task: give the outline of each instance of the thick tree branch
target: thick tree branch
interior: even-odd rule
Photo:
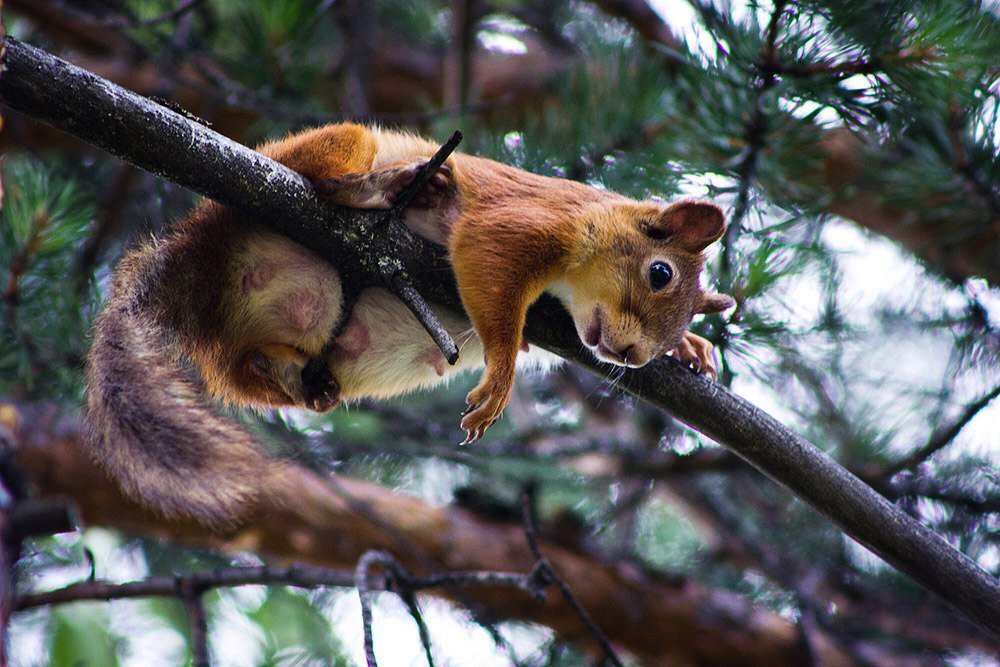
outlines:
[[[371,214],[332,207],[320,202],[302,176],[187,119],[35,48],[7,38],[0,76],[0,99],[8,105],[66,131],[143,168],[239,209],[336,263],[343,274],[354,272],[375,284],[381,281],[379,268],[385,263],[397,264],[412,277],[414,286],[431,300],[456,309],[459,305],[443,251],[405,231],[371,237]],[[623,374],[620,385],[731,449],[839,525],[846,533],[986,628],[1000,634],[1000,582],[817,449],[764,412],[720,386],[666,359]],[[527,327],[527,339],[602,374],[608,369],[582,351],[567,314],[547,299],[533,307]]]
[[[536,601],[527,582],[504,574],[531,572],[535,562],[518,523],[494,522],[462,509],[434,506],[370,483],[339,477],[327,479],[303,468],[292,468],[290,479],[280,487],[262,490],[273,505],[251,524],[224,537],[188,521],[167,519],[130,501],[92,460],[80,438],[79,424],[73,415],[61,415],[53,406],[23,405],[0,408],[0,431],[11,429],[20,467],[44,496],[75,499],[86,524],[110,526],[133,533],[230,551],[251,551],[270,560],[348,570],[341,581],[305,568],[289,571],[272,569],[269,575],[243,570],[228,576],[285,576],[294,585],[353,585],[355,564],[368,550],[388,550],[411,572],[437,587],[433,592],[467,605],[466,596],[494,619],[518,619],[548,625],[565,641],[586,641],[590,637],[574,610],[558,594]],[[802,664],[793,623],[736,595],[687,580],[656,576],[631,565],[606,562],[542,539],[541,546],[548,561],[615,645],[649,661],[676,658],[677,664],[786,665]],[[466,595],[460,596],[445,578],[458,571],[487,573],[456,581]],[[62,601],[46,594],[21,597],[20,607]],[[839,652],[830,646],[823,656],[832,665],[847,664]],[[136,583],[135,596],[154,594]]]

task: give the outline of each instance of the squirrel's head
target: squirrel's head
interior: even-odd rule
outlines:
[[[595,205],[586,212],[584,229],[589,238],[579,246],[587,249],[572,261],[564,281],[552,287],[571,312],[580,339],[599,359],[620,365],[639,367],[675,348],[695,315],[721,312],[735,304],[730,296],[703,291],[699,281],[705,262],[703,250],[722,236],[725,229],[724,217],[719,207],[710,203],[687,200],[668,205],[625,201]]]

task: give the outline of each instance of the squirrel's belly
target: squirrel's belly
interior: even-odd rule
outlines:
[[[331,371],[341,387],[341,399],[348,400],[364,397],[388,397],[445,381],[459,372],[483,367],[483,351],[481,342],[468,320],[443,309],[433,307],[442,324],[459,346],[460,354],[458,364],[450,366],[426,331],[403,303],[383,289],[373,288],[362,293],[338,339],[331,361]]]
[[[342,308],[342,293],[339,275],[331,265],[302,246],[284,237],[270,233],[260,233],[251,237],[246,246],[234,259],[233,272],[238,278],[229,295],[230,306],[235,312],[230,321],[239,324],[247,336],[268,344],[285,344],[312,354],[319,352],[325,344]]]

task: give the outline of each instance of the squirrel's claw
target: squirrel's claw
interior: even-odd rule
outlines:
[[[487,372],[481,383],[468,394],[467,399],[468,408],[463,414],[461,428],[467,432],[467,436],[463,444],[470,444],[479,440],[488,428],[494,424],[499,418],[508,401],[513,384],[513,378],[505,379],[499,379]]]
[[[306,407],[317,412],[326,412],[336,407],[339,403],[340,386],[336,379],[331,374],[328,367],[324,367],[307,379],[305,372],[303,376]]]
[[[694,372],[708,374],[713,380],[717,378],[716,369],[713,362],[714,348],[711,342],[691,332],[685,332],[684,336],[678,346],[670,352],[672,356],[685,366],[689,366]]]

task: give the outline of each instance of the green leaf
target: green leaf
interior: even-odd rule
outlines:
[[[105,604],[84,602],[60,606],[52,611],[47,628],[50,667],[113,667],[121,663],[118,656],[122,640],[112,635],[108,627],[109,615]]]
[[[335,636],[328,619],[304,594],[293,592],[285,588],[269,588],[267,597],[258,609],[248,614],[249,618],[258,624],[264,632],[266,640],[265,659],[264,665],[317,665],[346,666],[350,664],[343,654],[342,646]]]

